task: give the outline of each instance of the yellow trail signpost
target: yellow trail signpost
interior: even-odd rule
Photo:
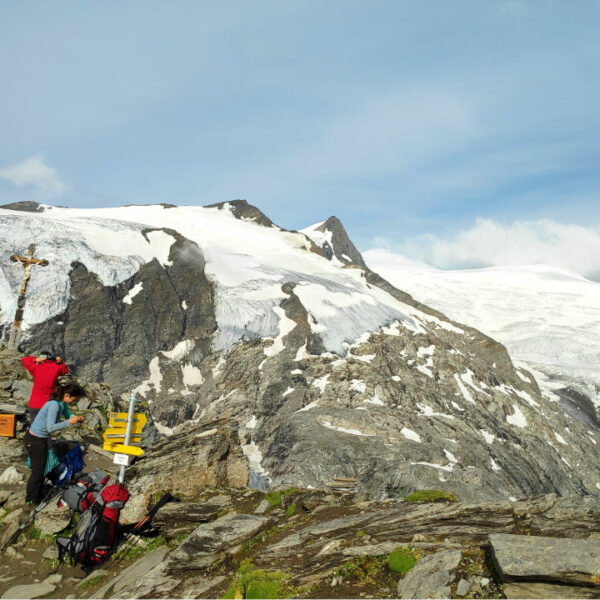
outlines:
[[[104,440],[103,449],[115,453],[114,460],[115,464],[121,465],[119,480],[122,484],[124,480],[125,467],[129,464],[130,456],[140,456],[144,453],[143,449],[136,445],[141,442],[141,435],[143,428],[147,421],[147,417],[142,413],[134,413],[133,409],[135,401],[133,394],[130,400],[129,413],[122,413],[114,412],[109,414],[109,425],[103,436]]]
[[[123,413],[113,412],[109,414],[109,422],[108,426],[111,427],[121,428],[125,429],[128,421],[128,413]],[[146,415],[142,413],[134,413],[132,423],[131,432],[141,432],[147,421]]]
[[[116,443],[116,444],[104,444],[104,449],[115,453],[124,454],[135,456],[141,456],[144,452],[142,448],[134,446],[121,444]]]

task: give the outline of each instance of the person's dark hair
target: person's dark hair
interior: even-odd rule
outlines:
[[[79,398],[84,397],[86,394],[85,390],[79,384],[75,383],[69,383],[62,385],[56,385],[55,389],[52,395],[52,399],[57,400],[62,400],[63,396],[67,393],[74,397]]]

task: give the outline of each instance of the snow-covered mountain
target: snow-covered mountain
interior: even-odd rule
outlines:
[[[384,249],[374,249],[363,253],[369,267],[396,286],[410,293],[414,298],[443,312],[455,320],[468,323],[504,344],[513,358],[538,373],[538,382],[549,390],[572,386],[600,406],[600,283],[589,280],[575,273],[545,265],[507,266],[465,270],[444,271],[393,253]]]
[[[531,372],[514,365],[502,344],[418,301],[368,268],[337,219],[331,218],[301,232],[283,230],[243,200],[208,207],[142,206],[87,210],[21,205],[0,209],[0,302],[5,334],[13,312],[22,269],[7,258],[34,241],[37,255],[50,261],[48,268],[34,268],[28,295],[24,349],[32,352],[50,346],[60,353],[83,379],[108,383],[116,396],[134,391],[147,402],[156,427],[164,436],[184,436],[190,425],[225,421],[247,459],[252,486],[326,486],[334,476],[355,478],[357,494],[375,498],[398,497],[415,489],[442,487],[465,499],[510,497],[546,492],[600,494],[600,459],[595,451],[600,435],[596,415],[568,414],[552,395],[542,395]]]

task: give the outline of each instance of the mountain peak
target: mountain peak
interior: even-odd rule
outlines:
[[[322,249],[326,257],[330,260],[334,257],[343,264],[351,264],[366,268],[367,267],[362,256],[350,239],[341,221],[335,216],[331,216],[325,221],[302,230],[318,247]]]

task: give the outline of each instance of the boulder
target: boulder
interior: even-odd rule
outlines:
[[[43,583],[47,584],[56,585],[60,584],[63,578],[63,575],[59,573],[54,573],[50,575],[45,579],[44,579]]]
[[[470,587],[470,583],[466,580],[461,578],[456,587],[456,592],[455,592],[457,596],[466,596],[469,591]]]
[[[70,509],[57,506],[55,502],[52,502],[39,512],[35,520],[35,525],[43,535],[53,535],[62,531],[68,527],[71,522],[73,513]]]
[[[20,379],[12,381],[12,394],[14,399],[18,401],[24,401],[28,402],[30,397],[33,386],[32,382],[27,380]]]
[[[6,468],[0,476],[0,484],[8,485],[12,485],[19,484],[23,482],[23,475],[13,466]]]
[[[519,580],[549,582],[570,585],[594,585],[594,578],[600,570],[600,540],[560,538],[503,534],[491,534],[490,539],[492,554],[500,576],[503,582],[518,582]],[[596,586],[596,593],[600,596],[600,586]]]
[[[47,547],[42,556],[44,558],[49,560],[53,560],[58,559],[58,548],[56,544],[54,544]]]
[[[25,515],[23,509],[18,509],[8,514],[3,520],[4,529],[2,537],[0,541],[0,547],[4,545],[9,539],[18,529],[20,525],[20,521],[24,519]]]
[[[455,580],[458,567],[462,557],[461,550],[447,550],[423,557],[416,566],[412,569],[399,581],[397,590],[398,598],[408,599],[419,598],[451,598],[450,584]]]

